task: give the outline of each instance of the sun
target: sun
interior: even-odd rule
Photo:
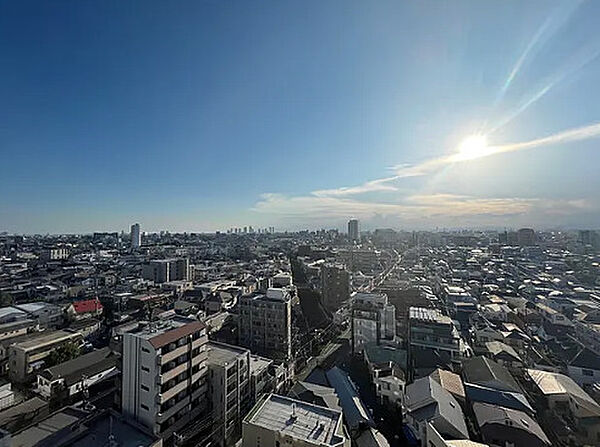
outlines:
[[[463,140],[459,147],[458,154],[456,154],[456,160],[470,160],[482,157],[488,155],[489,149],[486,136],[484,135],[475,134],[468,137]]]

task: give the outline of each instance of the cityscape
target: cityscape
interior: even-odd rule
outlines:
[[[143,232],[143,223],[132,224],[129,232],[46,236],[0,235],[0,349],[3,378],[0,423],[6,445],[253,446],[270,442],[297,445],[416,446],[598,445],[600,429],[600,233],[595,231],[536,231],[528,227],[509,231],[396,231],[392,229],[362,230],[359,219],[348,219],[347,231],[329,230],[290,232],[246,227],[211,234]]]
[[[1,0],[0,13],[0,447],[600,447],[600,88],[600,2],[591,0],[375,0],[179,0],[171,2],[128,0]]]

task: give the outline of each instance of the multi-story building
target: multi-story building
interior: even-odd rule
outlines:
[[[433,370],[438,366],[449,365],[454,360],[459,359],[464,355],[466,348],[451,318],[442,314],[438,309],[411,307],[409,311],[408,339],[409,343],[409,367],[420,367]]]
[[[189,258],[181,258],[179,259],[166,259],[152,260],[144,265],[142,269],[142,277],[145,279],[150,280],[156,283],[164,283],[172,281],[187,281],[189,278]]]
[[[141,245],[141,233],[140,224],[136,223],[131,226],[130,234],[131,240],[131,247],[132,249],[136,249],[140,247]]]
[[[242,447],[278,447],[282,446],[291,447],[350,447],[350,440],[344,428],[342,420],[342,413],[336,410],[319,406],[279,395],[270,394],[264,396],[254,407],[244,420],[243,425]]]
[[[356,293],[352,299],[351,323],[352,343],[352,350],[356,353],[361,353],[367,343],[377,343],[394,342],[396,334],[396,326],[395,307],[389,303],[387,295],[378,293]]]
[[[350,298],[350,274],[345,268],[345,266],[340,264],[326,264],[321,267],[320,273],[321,279],[321,292],[323,303],[330,310],[334,311],[340,308],[341,304]]]
[[[522,228],[518,230],[517,235],[518,245],[523,246],[530,246],[535,245],[536,240],[535,231],[530,228]]]
[[[253,353],[276,359],[290,359],[292,355],[291,348],[291,295],[288,289],[278,288],[269,288],[265,294],[256,294],[240,297],[239,316],[238,322],[240,345],[250,349]]]
[[[348,222],[348,238],[353,241],[358,241],[359,239],[359,221],[356,219],[350,219]]]
[[[41,256],[43,260],[52,261],[68,259],[69,255],[69,249],[62,247],[52,248],[44,249]]]
[[[8,351],[8,359],[9,377],[11,381],[22,383],[34,378],[37,371],[44,366],[44,360],[55,350],[68,343],[78,344],[82,339],[82,335],[76,332],[56,331],[50,331],[39,334],[28,336],[9,346]]]
[[[208,365],[207,330],[205,324],[200,321],[176,316],[171,319],[148,323],[124,334],[123,339],[122,366],[122,391],[121,402],[123,414],[148,428],[150,432],[167,439],[192,420],[199,423],[208,417]]]
[[[234,445],[241,435],[241,425],[242,419],[249,410],[252,403],[250,397],[250,351],[239,347],[221,343],[209,342],[208,349],[209,387],[213,421],[216,425],[213,430],[213,439],[216,444],[222,446]]]

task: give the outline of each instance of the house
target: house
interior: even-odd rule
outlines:
[[[522,361],[519,355],[511,346],[499,341],[492,341],[485,344],[489,357],[508,369],[518,368],[522,366]]]
[[[70,319],[75,320],[79,320],[89,318],[97,318],[102,314],[103,310],[103,306],[98,299],[87,300],[75,301],[70,305],[67,308],[66,312]]]
[[[427,435],[428,443],[427,447],[488,447],[488,445],[476,442],[469,440],[445,440],[437,431],[430,422],[427,426]]]
[[[538,423],[530,416],[526,413],[516,410],[506,408],[496,405],[481,403],[473,403],[473,410],[483,441],[491,445],[507,447],[512,446],[543,447],[547,447],[552,445],[550,441]]]
[[[600,405],[591,397],[571,378],[563,374],[531,369],[527,369],[527,375],[535,385],[537,391],[542,394],[549,409],[556,414],[565,415],[570,420],[574,420],[576,431],[580,438],[578,442],[592,445],[600,442]]]
[[[459,375],[449,371],[438,368],[430,375],[433,379],[437,381],[444,389],[454,396],[461,405],[465,403],[466,396],[465,391],[461,377]]]
[[[521,388],[507,369],[495,361],[482,356],[478,356],[467,360],[463,364],[463,378],[465,382],[482,386],[496,390],[521,393]]]
[[[44,397],[48,399],[63,396],[67,398],[79,393],[84,389],[105,380],[118,374],[117,367],[117,357],[113,354],[109,348],[103,348],[43,370],[37,376],[37,390]]]
[[[593,351],[587,348],[583,348],[577,353],[569,363],[567,367],[569,376],[573,378],[580,386],[589,385],[600,382],[600,356]]]
[[[427,437],[427,427],[429,423],[446,439],[469,439],[469,435],[462,410],[458,401],[435,380],[430,375],[416,380],[406,387],[404,402],[407,424],[415,437],[421,440],[422,445],[429,445]]]

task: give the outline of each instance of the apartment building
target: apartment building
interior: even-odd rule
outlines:
[[[250,349],[253,353],[276,359],[290,359],[292,355],[291,348],[291,294],[288,288],[269,288],[265,294],[256,294],[240,297],[239,316],[238,322],[240,345]]]
[[[366,344],[371,343],[376,343],[393,342],[395,339],[395,328],[396,324],[395,309],[393,305],[389,304],[387,295],[378,293],[356,293],[352,300],[351,321],[352,349],[354,353],[362,353]]]
[[[253,408],[243,421],[242,447],[282,447],[350,447],[350,440],[343,425],[341,412],[279,395],[270,394],[264,396]]]
[[[214,342],[209,342],[208,347],[209,391],[212,405],[213,429],[213,439],[216,444],[222,446],[229,446],[234,445],[241,435],[241,424],[243,416],[249,411],[251,405],[250,392],[250,351],[236,346]]]
[[[170,319],[144,324],[123,335],[122,372],[122,412],[129,418],[147,427],[150,432],[167,440],[190,421],[201,421],[208,416],[208,389],[207,376],[208,338],[205,324],[196,320],[176,316]]]
[[[437,309],[410,307],[409,312],[408,340],[409,344],[409,367],[418,365],[425,369],[426,374],[438,366],[449,365],[454,359],[459,359],[465,354],[466,348],[451,318],[443,314]]]
[[[344,264],[326,264],[321,267],[320,273],[321,285],[321,294],[323,303],[328,309],[333,311],[338,310],[343,302],[347,301],[350,297],[350,274],[345,268]]]
[[[77,344],[81,342],[82,338],[81,334],[76,332],[56,331],[51,331],[26,337],[8,347],[8,360],[9,377],[12,382],[24,383],[35,377],[35,373],[44,366],[44,360],[56,349],[68,343],[73,343]]]
[[[189,276],[190,267],[188,258],[181,258],[177,259],[164,259],[152,260],[142,266],[142,278],[158,283],[165,283],[173,281],[185,281],[189,280]]]

